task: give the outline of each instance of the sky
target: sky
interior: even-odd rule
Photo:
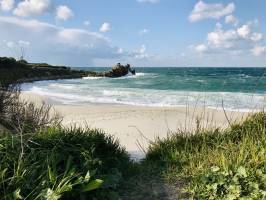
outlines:
[[[136,0],[0,0],[0,56],[14,57],[18,59],[22,56],[30,62],[44,62],[52,64],[76,67],[90,67],[111,66],[118,62],[130,64],[137,67],[266,67],[266,44],[265,40],[266,32],[266,0],[260,0]]]

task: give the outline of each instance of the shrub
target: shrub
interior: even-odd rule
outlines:
[[[102,132],[95,130],[90,130],[84,131],[80,129],[64,129],[60,127],[53,127],[39,132],[33,135],[23,135],[28,138],[22,143],[21,138],[16,136],[8,136],[0,138],[0,158],[1,162],[0,169],[0,190],[1,198],[6,199],[46,199],[50,200],[59,199],[109,199],[118,198],[116,191],[123,176],[123,171],[129,166],[129,158],[126,152],[111,136],[107,136]]]
[[[197,184],[195,188],[193,189],[196,193],[194,197],[196,199],[220,199],[231,200],[243,198],[248,199],[266,199],[266,176],[265,169],[263,170],[259,169],[255,170],[251,169],[247,170],[245,167],[241,166],[234,170],[235,171],[229,170],[224,171],[215,166],[210,168],[210,169],[200,176],[200,182],[203,184]]]
[[[58,114],[51,111],[51,106],[44,103],[38,107],[34,103],[28,102],[21,100],[20,95],[20,89],[19,85],[15,84],[2,87],[0,83],[0,123],[5,127],[10,130],[14,133],[32,133],[39,129],[51,126],[60,124],[61,120]]]
[[[159,164],[162,171],[166,179],[176,182],[181,180],[187,184],[186,191],[189,192],[194,199],[265,199],[266,155],[266,113],[257,113],[250,116],[244,121],[238,124],[234,124],[227,129],[222,131],[218,129],[206,131],[202,130],[196,134],[174,134],[166,139],[158,140],[150,146],[147,156],[147,161]]]

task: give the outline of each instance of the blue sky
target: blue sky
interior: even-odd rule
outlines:
[[[0,56],[11,56],[19,58],[22,47],[25,52],[25,58],[32,62],[44,62],[74,66],[111,66],[117,62],[130,63],[134,66],[146,66],[185,67],[192,66],[215,67],[231,66],[246,67],[251,66],[266,67],[266,44],[265,40],[266,30],[266,16],[265,12],[266,0],[206,0],[202,1],[196,0],[66,0],[0,0]]]

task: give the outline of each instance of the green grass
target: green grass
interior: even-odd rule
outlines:
[[[207,131],[203,130],[197,131],[198,133],[193,135],[189,134],[182,134],[176,133],[165,139],[158,140],[151,145],[147,154],[146,162],[151,162],[158,166],[166,179],[172,183],[180,181],[186,182],[186,191],[192,199],[266,199],[266,113],[257,113],[249,117],[242,123],[233,125],[228,129],[221,131],[219,129]]]
[[[89,130],[85,131],[76,128],[67,130],[59,127],[55,127],[42,130],[35,134],[23,135],[23,142],[19,136],[13,136],[9,134],[0,137],[0,189],[1,199],[9,200],[10,199],[45,199],[49,200],[62,199],[118,199],[118,195],[117,190],[124,177],[124,174],[130,163],[128,155],[118,142],[111,137],[97,130]]]

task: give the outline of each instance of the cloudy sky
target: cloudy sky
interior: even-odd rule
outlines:
[[[110,66],[117,62],[130,63],[134,66],[147,66],[184,67],[193,66],[216,67],[226,66],[231,67],[246,67],[251,66],[266,67],[266,11],[266,0],[131,0],[0,0],[0,56],[10,56],[19,58],[23,48],[24,56],[29,62],[47,62],[53,64],[61,64],[80,67],[93,66]]]

